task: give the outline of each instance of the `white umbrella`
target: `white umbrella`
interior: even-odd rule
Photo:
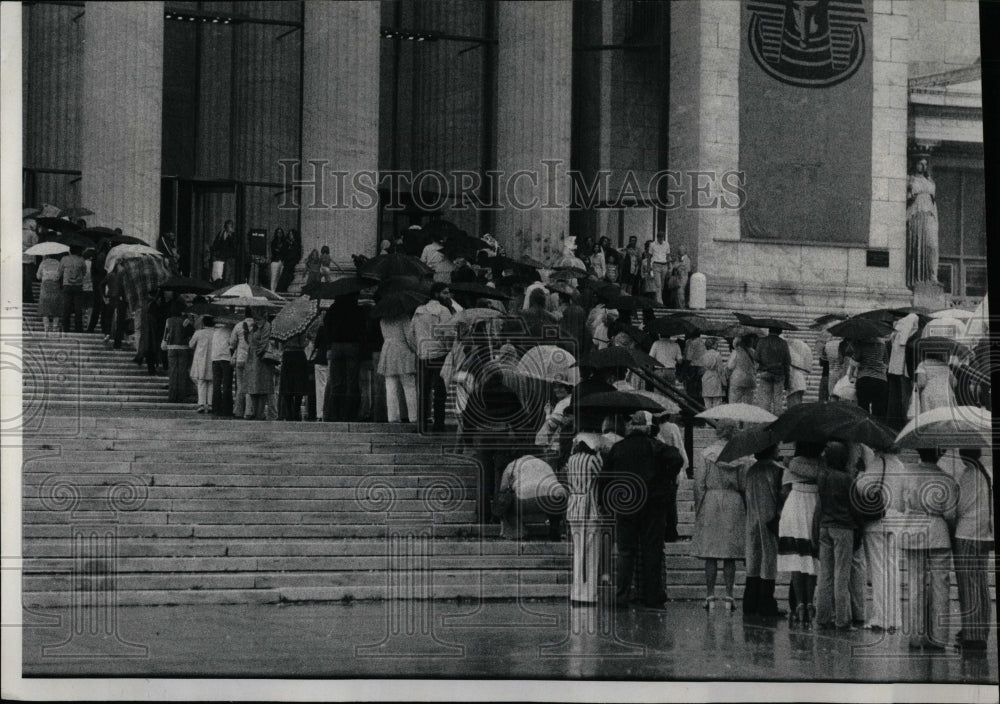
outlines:
[[[22,252],[27,255],[42,256],[65,253],[70,250],[69,246],[59,243],[51,241],[47,241],[36,244]]]
[[[896,438],[896,444],[905,448],[937,447],[954,448],[983,448],[991,446],[992,430],[992,416],[990,412],[982,408],[971,406],[944,406],[919,414],[906,425]]]
[[[928,321],[923,330],[922,337],[944,337],[950,339],[956,339],[963,335],[967,327],[965,322],[953,317],[941,317],[932,319]]]
[[[975,312],[962,309],[952,308],[948,308],[931,313],[929,317],[933,319],[952,318],[965,321],[974,316]]]
[[[210,293],[209,296],[216,298],[250,298],[273,301],[281,303],[285,300],[281,295],[271,290],[261,286],[253,285],[246,283],[225,286]]]
[[[764,409],[754,405],[745,403],[725,403],[706,410],[696,415],[695,417],[712,420],[729,420],[748,423],[770,423],[777,420],[776,416]]]

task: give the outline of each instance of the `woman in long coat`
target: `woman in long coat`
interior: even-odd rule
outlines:
[[[190,365],[191,352],[188,346],[193,330],[191,324],[183,314],[185,306],[182,300],[176,299],[171,302],[170,315],[166,322],[162,340],[167,354],[169,374],[168,390],[168,403],[183,403],[188,395],[188,373]]]
[[[384,318],[379,321],[383,342],[376,372],[385,378],[387,414],[389,423],[400,422],[404,411],[408,420],[415,423],[418,410],[416,380],[416,347],[409,316],[403,316],[394,318]],[[405,409],[400,409],[399,398],[401,389],[405,402]]]
[[[702,393],[707,409],[721,404],[725,398],[723,386],[723,365],[721,357],[716,347],[716,340],[711,338],[705,341],[706,351],[699,360],[699,364],[704,370],[701,378],[702,388]]]
[[[727,611],[735,611],[734,589],[736,560],[745,558],[745,506],[743,497],[745,476],[748,463],[745,457],[731,464],[717,461],[725,445],[738,429],[735,423],[720,421],[716,429],[717,440],[702,452],[703,461],[696,465],[694,473],[694,492],[696,512],[695,528],[690,553],[705,560],[706,590],[705,610],[710,610],[714,607],[718,559],[722,561],[726,595],[723,600]]]
[[[600,516],[597,503],[596,482],[604,463],[600,451],[603,441],[598,433],[584,432],[575,436],[573,449],[566,466],[566,480],[569,493],[566,512],[566,519],[571,536],[573,568],[570,599],[571,603],[591,604],[598,601],[599,566],[600,558]]]
[[[248,352],[245,373],[247,392],[250,396],[253,403],[253,418],[260,420],[265,419],[268,397],[274,393],[274,373],[272,364],[263,358],[269,343],[271,331],[270,324],[261,316],[255,320],[254,325],[250,329],[248,340]]]
[[[729,394],[728,399],[731,404],[741,402],[750,404],[754,403],[756,383],[756,361],[754,347],[756,339],[756,335],[748,334],[738,339],[727,361],[729,384]]]

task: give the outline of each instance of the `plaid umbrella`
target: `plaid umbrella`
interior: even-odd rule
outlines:
[[[141,301],[150,296],[150,291],[155,291],[160,285],[168,280],[171,275],[162,259],[158,257],[144,256],[138,256],[130,258],[117,260],[115,269],[119,272],[122,290],[128,305],[131,311],[141,311]]]
[[[162,259],[162,254],[157,250],[146,245],[123,244],[115,246],[109,251],[105,261],[105,269],[112,272],[117,262],[138,257],[152,257],[158,259]]]
[[[278,340],[285,341],[305,331],[319,314],[319,304],[318,300],[302,296],[287,304],[276,316],[271,324],[271,337]]]

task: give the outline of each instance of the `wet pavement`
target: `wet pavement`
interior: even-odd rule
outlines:
[[[740,680],[974,683],[997,683],[996,637],[986,653],[910,653],[904,634],[844,633],[791,629],[786,622],[745,624],[740,613],[706,612],[696,602],[670,602],[664,611],[570,607],[566,602],[543,601],[464,602],[387,602],[127,607],[103,613],[36,608],[24,614],[23,654],[24,676],[341,677],[517,678],[521,679]]]

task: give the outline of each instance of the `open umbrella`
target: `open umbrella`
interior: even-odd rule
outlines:
[[[772,423],[778,418],[766,410],[755,405],[743,403],[726,403],[714,407],[697,414],[697,418],[716,420],[729,420],[750,423]]]
[[[382,294],[372,310],[372,315],[377,318],[397,318],[411,315],[418,307],[429,300],[427,295],[416,291],[404,289],[394,289]]]
[[[616,321],[611,326],[609,331],[613,338],[621,333],[624,333],[641,346],[651,341],[647,334],[635,326],[627,323],[623,323]]]
[[[160,285],[161,290],[177,292],[178,293],[188,293],[209,294],[213,289],[213,285],[190,277],[174,276],[169,279]]]
[[[556,280],[549,283],[545,286],[552,292],[557,293],[562,293],[568,295],[572,295],[575,291],[572,285],[571,285],[565,281]]]
[[[120,261],[142,257],[162,259],[162,253],[155,249],[147,245],[121,244],[110,249],[105,260],[105,269],[110,272],[114,269],[116,264]]]
[[[959,320],[966,321],[974,316],[976,312],[968,310],[955,308],[948,308],[931,313],[929,317],[933,319],[944,318],[953,318]]]
[[[662,308],[663,306],[648,298],[629,295],[617,295],[610,298],[606,304],[608,308],[624,311],[649,310],[657,308]]]
[[[55,237],[51,237],[48,241],[54,242],[65,245],[69,247],[74,247],[84,249],[94,247],[95,243],[90,239],[76,232],[65,232],[56,235]]]
[[[891,327],[896,321],[910,314],[917,314],[922,327],[930,319],[929,312],[926,308],[916,307],[899,307],[897,308],[886,308],[876,309],[860,313],[852,317],[861,318],[866,318],[883,322]]]
[[[24,251],[23,254],[27,255],[42,256],[65,253],[69,251],[69,246],[53,241],[48,241],[36,244]]]
[[[524,255],[517,261],[522,265],[538,269],[548,268],[548,265],[541,261],[533,258],[529,256]]]
[[[62,217],[68,217],[74,219],[86,217],[94,214],[94,211],[84,207],[78,206],[71,207],[61,210],[59,216]]]
[[[54,231],[60,233],[74,233],[80,231],[82,228],[74,222],[56,217],[39,217],[36,221],[39,227]]]
[[[368,261],[359,272],[359,275],[364,276],[368,275],[383,279],[393,276],[412,276],[421,277],[432,276],[434,271],[416,257],[399,253],[379,255]]]
[[[96,226],[94,227],[90,227],[80,230],[80,234],[90,237],[93,239],[98,240],[111,237],[117,234],[112,228],[101,226]]]
[[[537,269],[546,267],[543,263],[533,261],[513,259],[504,255],[498,255],[487,259],[487,264],[497,271],[513,269],[516,274],[524,273],[526,269],[537,273]]]
[[[449,283],[449,289],[454,293],[462,293],[471,295],[476,298],[480,298],[494,300],[509,300],[510,296],[504,293],[496,288],[473,282]]]
[[[837,313],[819,315],[809,327],[814,330],[824,330],[829,328],[829,326],[835,324],[848,318],[849,316]]]
[[[603,410],[609,415],[616,414],[630,414],[636,411],[648,411],[654,414],[662,414],[665,410],[662,406],[646,396],[635,393],[616,391],[595,393],[582,397],[578,404],[580,409]]]
[[[604,368],[611,368],[624,367],[632,369],[650,369],[662,366],[659,362],[647,354],[638,349],[615,346],[591,352],[576,363],[581,367]]]
[[[246,283],[229,285],[214,290],[209,295],[214,298],[234,298],[238,297],[280,302],[284,302],[284,298],[279,294],[267,288]],[[226,301],[216,301],[220,303],[229,303]]]
[[[741,313],[734,312],[734,314],[740,322],[746,325],[763,328],[772,329],[772,328],[791,331],[799,330],[797,326],[784,320],[773,318],[758,318]]]
[[[711,326],[706,332],[719,337],[731,339],[741,337],[748,334],[755,334],[759,335],[760,331],[758,328],[744,325],[738,323],[730,325]]]
[[[234,297],[222,297],[214,299],[212,303],[219,305],[240,308],[246,307],[257,308],[264,310],[275,311],[280,310],[285,302],[283,299],[280,301],[273,301],[258,297],[240,296]]]
[[[657,392],[642,390],[638,390],[631,392],[646,397],[663,407],[663,411],[658,413],[675,415],[681,412],[680,406],[677,403],[665,396]]]
[[[779,438],[770,429],[758,426],[740,431],[733,436],[724,447],[718,458],[720,462],[731,462],[740,458],[750,456],[780,442]]]
[[[576,278],[586,278],[590,273],[585,269],[573,266],[557,266],[550,275],[549,279],[557,279],[568,280]]]
[[[651,322],[646,325],[646,330],[657,334],[662,337],[669,337],[694,333],[699,333],[704,331],[703,326],[691,320],[681,317],[675,317],[671,318],[659,318]]]
[[[504,316],[501,312],[491,308],[469,308],[458,312],[449,319],[449,324],[455,325],[459,332],[459,334],[464,336],[465,332],[469,330],[478,322],[482,320],[497,318]]]
[[[309,297],[317,299],[333,299],[341,296],[358,293],[363,290],[375,286],[379,281],[373,277],[350,276],[341,278],[331,282],[322,282],[314,284],[305,292]]]
[[[22,208],[22,219],[31,218],[36,216],[41,213],[40,209],[32,207],[28,207],[26,208]]]
[[[786,411],[767,427],[781,441],[821,442],[831,440],[862,443],[876,449],[887,449],[893,445],[895,438],[895,431],[870,416],[867,411],[850,402],[816,402],[796,405]]]
[[[955,338],[962,336],[968,326],[967,322],[951,317],[938,318],[930,319],[923,328],[921,335],[924,338],[936,337]]]
[[[827,328],[830,335],[850,340],[862,340],[886,337],[893,333],[893,327],[882,321],[859,316],[855,316]]]
[[[984,409],[971,406],[945,406],[919,414],[906,425],[896,438],[896,442],[900,447],[911,448],[938,447],[951,448],[986,448],[992,446],[992,414]]]
[[[106,238],[106,240],[114,244],[128,244],[147,245],[148,243],[144,240],[140,238],[123,234],[114,233]]]
[[[523,376],[549,382],[554,382],[574,386],[579,382],[579,371],[574,365],[576,360],[573,355],[561,348],[553,345],[539,345],[528,350],[522,357],[517,366],[516,371]]]
[[[282,341],[287,340],[305,331],[319,314],[319,300],[301,296],[287,304],[275,317],[271,324],[271,338]]]

